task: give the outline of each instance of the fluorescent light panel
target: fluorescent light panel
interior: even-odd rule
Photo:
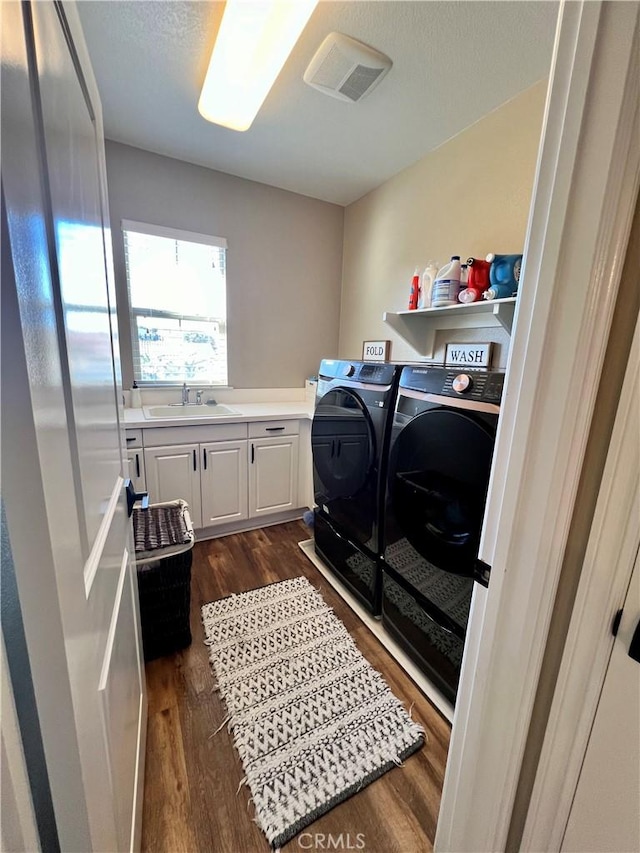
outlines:
[[[244,131],[249,128],[317,4],[318,0],[227,0],[225,9],[198,105],[199,113],[209,121],[237,131]]]

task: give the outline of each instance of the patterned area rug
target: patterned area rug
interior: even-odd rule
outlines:
[[[345,627],[306,579],[301,576],[203,605],[202,616],[217,683],[229,711],[228,723],[245,771],[256,812],[256,819],[272,846],[278,848],[327,811],[363,788],[420,748],[424,741],[424,729],[414,722],[382,678],[362,656]]]

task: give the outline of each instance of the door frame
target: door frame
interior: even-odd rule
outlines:
[[[541,669],[583,463],[640,180],[640,147],[636,143],[640,81],[637,52],[638,2],[603,3],[586,1],[561,4],[526,241],[521,281],[480,553],[480,558],[493,567],[489,589],[475,591],[435,843],[437,851],[493,851],[506,849]]]
[[[623,607],[629,583],[640,547],[640,453],[637,445],[640,432],[640,408],[638,404],[638,389],[640,385],[640,320],[639,316],[599,494],[597,505],[562,661],[530,803],[522,841],[522,850],[560,850],[615,640],[612,627],[615,614]]]

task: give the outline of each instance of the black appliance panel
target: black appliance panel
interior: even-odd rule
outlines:
[[[391,386],[395,379],[397,366],[391,363],[352,362],[343,360],[335,360],[323,359],[319,371],[319,385],[325,380],[344,379],[354,382],[373,384],[384,386]]]
[[[419,600],[413,593],[411,586],[385,569],[382,574],[382,623],[398,643],[426,674],[443,695],[453,703],[456,696],[465,641],[451,631],[446,630],[421,604]]]
[[[400,379],[400,389],[404,388],[427,393],[458,398],[464,397],[473,401],[480,401],[488,403],[499,404],[501,399],[505,374],[501,371],[492,371],[463,367],[453,368],[449,367],[417,366],[408,366],[403,369]],[[454,380],[461,376],[468,376],[469,383],[463,391],[458,391],[454,386]]]
[[[417,559],[424,557],[435,568],[472,578],[477,555],[493,452],[497,415],[471,412],[407,398],[400,395],[394,420],[388,476],[387,511],[384,559],[393,567],[393,545],[404,540],[413,547]]]
[[[451,387],[450,371],[442,369],[412,369],[408,380],[412,386],[405,394],[400,386],[393,423],[387,477],[381,609],[383,624],[446,697],[455,701],[473,588],[473,580],[494,447],[498,411],[480,412],[452,403],[429,401],[415,394],[416,390],[442,397],[446,385],[450,397],[462,396]],[[480,402],[499,402],[502,375],[495,386],[484,373],[477,392],[490,397]],[[401,378],[407,380],[408,367]]]
[[[375,615],[380,615],[381,580],[378,560],[355,545],[343,534],[321,510],[316,509],[314,519],[314,530],[315,550],[327,566],[333,570],[365,607]]]
[[[345,584],[375,616],[380,615],[381,583],[380,561],[382,508],[386,486],[386,461],[393,408],[400,368],[395,364],[323,360],[320,367],[312,432],[314,491],[316,504],[314,536],[316,552]]]
[[[337,387],[327,393],[318,401],[312,425],[312,446],[314,469],[314,489],[315,501],[334,522],[347,530],[353,540],[369,547],[373,537],[378,509],[378,434],[381,430],[381,425],[376,426],[377,414],[372,417],[360,394],[342,387]]]

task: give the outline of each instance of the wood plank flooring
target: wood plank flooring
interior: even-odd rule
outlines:
[[[218,694],[212,691],[213,682],[200,616],[201,605],[220,597],[303,574],[313,583],[348,628],[362,653],[385,677],[391,689],[427,730],[427,743],[400,768],[395,768],[314,823],[300,836],[283,847],[283,853],[298,853],[302,850],[361,849],[368,853],[417,853],[432,850],[450,732],[450,727],[371,633],[301,552],[296,543],[309,537],[307,528],[300,522],[294,522],[196,544],[193,556],[191,622],[194,643],[185,651],[146,664],[149,716],[142,837],[142,850],[163,853],[269,853],[269,845],[255,822],[246,786],[237,793],[238,784],[244,773],[226,727],[213,736],[226,714]]]

